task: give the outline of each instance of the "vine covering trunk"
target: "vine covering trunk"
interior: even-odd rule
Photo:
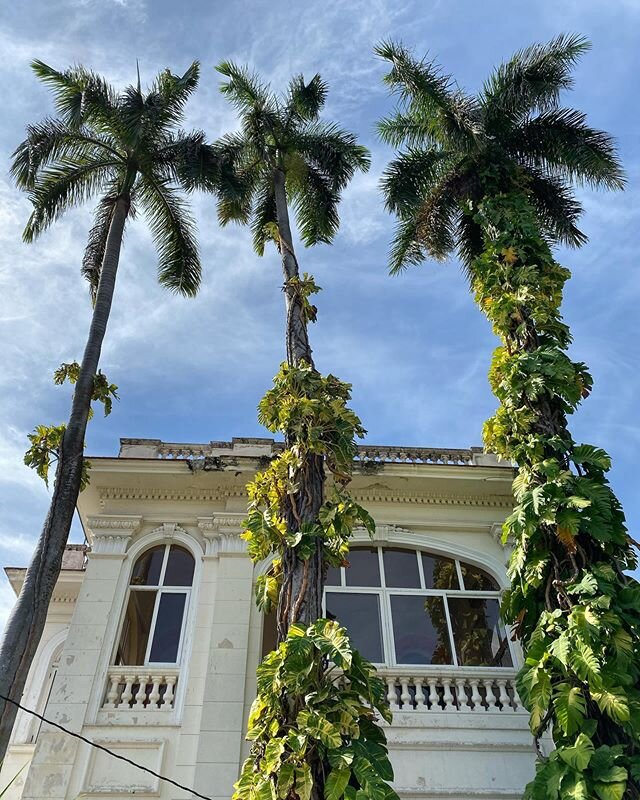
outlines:
[[[494,354],[489,381],[502,406],[484,426],[485,447],[520,467],[513,487],[517,505],[504,525],[504,537],[514,545],[509,569],[512,586],[502,607],[505,617],[524,646],[526,662],[518,677],[518,688],[531,716],[531,728],[537,742],[550,727],[556,748],[548,758],[540,757],[535,780],[529,785],[525,796],[534,800],[567,799],[636,800],[640,795],[640,584],[624,572],[638,565],[633,543],[626,530],[622,510],[605,477],[611,461],[602,449],[573,441],[566,418],[591,391],[592,381],[585,364],[571,360],[566,351],[572,338],[559,313],[563,287],[571,273],[556,262],[539,230],[536,214],[527,196],[526,185],[515,181],[513,191],[490,194],[478,205],[473,219],[483,232],[483,252],[469,267],[476,299],[503,343]]]
[[[97,374],[100,354],[112,303],[123,233],[130,203],[128,197],[120,197],[116,202],[109,231],[90,329],[73,398],[70,416],[60,448],[52,496],[47,516],[17,601],[8,620],[0,645],[0,694],[19,702],[21,698],[28,673],[42,635],[53,591],[61,568],[62,560],[83,478],[83,457],[85,432],[94,390],[94,379]],[[0,699],[0,763],[6,751],[17,711],[16,706]]]

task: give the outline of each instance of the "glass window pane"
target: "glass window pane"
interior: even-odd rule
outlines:
[[[327,570],[327,574],[325,584],[329,586],[341,586],[341,571],[340,567],[329,566]]]
[[[169,554],[163,582],[163,586],[191,586],[193,578],[195,563],[192,554],[184,548],[172,545]]]
[[[347,629],[353,645],[361,654],[364,658],[375,663],[383,663],[383,654],[379,598],[377,594],[326,592],[326,613],[328,619],[336,619]]]
[[[147,550],[137,561],[134,568],[131,580],[131,585],[158,585],[165,549],[165,545],[160,545]]]
[[[413,595],[393,595],[391,599],[391,604],[396,660],[400,664],[452,664],[450,643],[443,601],[443,597],[429,597]]]
[[[116,655],[116,665],[143,665],[145,657],[157,591],[137,591],[133,590],[130,594],[119,646]]]
[[[362,586],[375,587],[380,586],[380,577],[378,555],[377,548],[358,548],[350,551],[347,557],[350,565],[345,569],[346,583],[349,586]]]
[[[416,551],[396,548],[385,548],[383,551],[385,582],[387,587],[399,588],[420,588],[420,581]]]
[[[455,561],[446,557],[438,556],[423,552],[422,557],[423,569],[425,581],[425,585],[427,589],[459,589],[459,584]]]
[[[176,663],[186,597],[185,593],[163,593],[160,600],[155,626],[149,661],[156,663]]]
[[[513,666],[507,639],[499,619],[499,600],[489,598],[457,597],[448,599],[449,609],[458,661],[461,666],[496,666],[509,667]]]
[[[480,591],[498,591],[499,587],[496,581],[486,572],[480,568],[460,561],[464,584],[464,588],[468,590]]]

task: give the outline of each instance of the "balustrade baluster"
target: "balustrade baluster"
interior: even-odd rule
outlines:
[[[466,710],[468,707],[468,700],[465,688],[466,684],[466,679],[458,676],[455,680],[456,695],[458,710]]]
[[[146,692],[146,687],[149,676],[144,674],[137,675],[137,680],[139,683],[139,687],[137,692],[135,696],[135,702],[132,708],[139,709],[143,708],[147,697]]]
[[[496,680],[499,691],[499,695],[498,699],[502,707],[501,710],[504,712],[513,710],[510,704],[510,699],[506,688],[507,680],[502,678]]]
[[[125,675],[124,678],[125,684],[125,688],[121,696],[121,706],[130,705],[132,698],[132,687],[136,680],[136,675]]]
[[[427,696],[425,691],[424,680],[420,677],[416,677],[412,679],[415,686],[415,696],[416,710],[420,709],[424,710],[427,706]]]
[[[116,708],[119,697],[119,686],[121,679],[121,675],[118,673],[113,673],[109,676],[110,682],[110,686],[103,708]]]
[[[411,695],[409,691],[409,679],[405,677],[401,677],[399,681],[401,685],[401,695],[400,699],[404,710],[408,710],[412,708],[412,700]]]
[[[517,690],[515,680],[510,682],[510,686],[513,693],[513,701],[515,708],[516,713],[529,714],[523,703],[521,699]]]
[[[496,696],[493,690],[493,686],[494,682],[492,679],[485,679],[483,682],[486,689],[486,695],[487,711],[492,712],[499,712],[500,710],[497,704]]]
[[[479,690],[479,682],[477,679],[473,679],[470,681],[471,691],[471,708],[474,710],[484,710],[482,697]]]
[[[454,701],[454,697],[451,690],[451,679],[447,677],[442,679],[443,689],[443,693],[442,700],[444,707],[444,711],[448,712],[455,711],[456,707]]]
[[[152,689],[149,695],[149,702],[147,708],[150,709],[157,709],[160,698],[160,693],[159,689],[162,681],[162,675],[155,675],[151,677]]]
[[[395,682],[395,678],[391,677],[387,677],[386,681],[388,689],[387,696],[387,701],[391,707],[395,707],[398,705],[398,701]]]
[[[429,709],[433,711],[438,711],[440,708],[439,704],[440,700],[439,695],[437,689],[437,682],[435,677],[428,677],[429,697]]]

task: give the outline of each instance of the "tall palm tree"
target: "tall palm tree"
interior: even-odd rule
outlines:
[[[435,63],[417,59],[400,44],[382,43],[375,51],[391,65],[385,80],[400,101],[395,113],[380,123],[381,138],[400,150],[388,166],[381,181],[387,207],[398,219],[390,257],[392,274],[428,258],[443,259],[457,251],[477,300],[501,340],[490,371],[491,386],[502,405],[484,428],[485,445],[520,467],[514,486],[516,507],[503,529],[515,545],[510,565],[512,587],[503,604],[503,614],[522,642],[527,660],[519,676],[519,687],[531,714],[531,728],[537,740],[551,724],[557,750],[547,759],[540,759],[536,779],[527,789],[526,798],[640,798],[640,585],[623,572],[637,563],[619,503],[604,477],[611,461],[601,449],[573,442],[566,418],[588,394],[593,382],[584,364],[571,361],[566,352],[572,338],[559,313],[563,286],[571,273],[555,262],[550,248],[557,243],[580,247],[587,239],[577,226],[582,209],[573,191],[576,183],[616,190],[623,187],[624,177],[611,137],[589,126],[584,113],[560,106],[560,93],[572,86],[572,69],[589,44],[579,36],[559,36],[548,44],[530,46],[496,69],[477,96],[466,95]]]
[[[0,649],[0,695],[19,701],[30,665],[43,630],[49,602],[59,572],[81,484],[84,437],[103,341],[109,317],[125,224],[141,209],[147,217],[158,253],[158,277],[161,285],[186,296],[196,295],[200,282],[201,268],[193,223],[180,190],[193,188],[203,182],[203,175],[215,173],[215,154],[200,131],[188,133],[179,130],[186,102],[198,84],[199,64],[193,63],[181,77],[166,70],[159,74],[148,91],[141,90],[139,74],[137,84],[118,93],[103,78],[80,66],[61,72],[37,60],[31,64],[36,75],[53,91],[58,116],[28,127],[27,136],[13,154],[12,173],[18,186],[28,192],[34,208],[22,236],[27,243],[35,239],[66,211],[90,199],[98,198],[94,224],[90,232],[81,270],[89,281],[93,302],[93,314],[70,413],[59,454],[55,482],[49,510],[18,599],[4,632]],[[3,757],[15,717],[16,707],[0,698],[0,762]]]
[[[307,84],[301,75],[290,81],[286,95],[280,98],[247,69],[225,61],[216,68],[226,79],[220,88],[240,114],[240,131],[224,136],[217,144],[220,158],[232,169],[235,181],[218,180],[218,220],[224,225],[232,221],[251,226],[255,251],[262,256],[267,242],[274,239],[281,256],[286,307],[286,351],[288,364],[296,368],[303,364],[315,371],[308,333],[308,322],[315,318],[315,311],[306,298],[294,248],[289,213],[289,203],[294,207],[300,237],[306,246],[332,241],[339,227],[338,206],[342,192],[357,170],[367,170],[369,165],[368,151],[357,143],[354,135],[319,119],[327,93],[327,86],[317,74]],[[323,570],[321,541],[317,539],[317,546],[310,559],[302,560],[294,547],[286,548],[282,563],[282,586],[291,586],[291,596],[300,598],[298,603],[286,603],[287,592],[281,592],[278,610],[278,640],[283,641],[291,624],[297,620],[309,624],[322,616],[322,590]],[[324,497],[324,467],[322,456],[310,453],[293,481],[299,488],[286,498],[284,517],[288,531],[297,532],[306,523],[316,523]],[[292,435],[286,434],[288,448],[295,444]]]

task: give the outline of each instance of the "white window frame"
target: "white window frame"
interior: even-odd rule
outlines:
[[[166,542],[152,545],[138,555],[132,567],[120,624],[118,630],[114,654],[111,660],[115,661],[122,637],[130,598],[132,592],[155,592],[156,595],[151,620],[148,639],[143,664],[127,666],[145,666],[175,667],[181,663],[182,653],[190,608],[190,603],[195,575],[195,559],[190,550],[182,544],[174,542]],[[175,661],[168,662],[150,661],[149,659],[155,633],[160,602],[163,594],[186,594]],[[163,586],[170,549],[172,546],[178,547],[188,553],[194,561],[194,572],[191,585],[187,586]],[[151,585],[132,585],[131,581],[135,567],[148,551],[160,546],[164,547],[163,559],[157,584]]]
[[[403,545],[394,543],[388,545],[363,543],[351,549],[377,550],[380,578],[380,586],[348,586],[346,582],[346,567],[340,567],[340,585],[325,585],[323,595],[323,612],[326,616],[326,592],[349,594],[378,594],[381,620],[382,650],[385,662],[374,662],[377,667],[398,667],[412,669],[423,667],[445,668],[450,667],[460,667],[457,654],[447,598],[463,597],[469,599],[494,599],[499,602],[501,598],[501,590],[468,590],[464,588],[439,590],[426,588],[422,559],[422,553],[438,558],[447,559],[454,562],[459,587],[465,587],[460,560],[456,555],[436,552],[427,548]],[[433,596],[442,597],[447,626],[452,664],[409,664],[396,661],[391,600],[392,595],[406,595],[426,597]],[[420,588],[412,588],[386,587],[383,552],[385,550],[402,550],[415,553],[418,565]],[[509,635],[509,631],[499,618],[498,623],[501,636],[505,637],[513,666],[518,663]],[[482,570],[498,584],[497,580],[486,567],[474,564],[464,559],[465,564]],[[491,667],[482,666],[478,667],[465,667],[465,669],[505,669],[499,666]]]

